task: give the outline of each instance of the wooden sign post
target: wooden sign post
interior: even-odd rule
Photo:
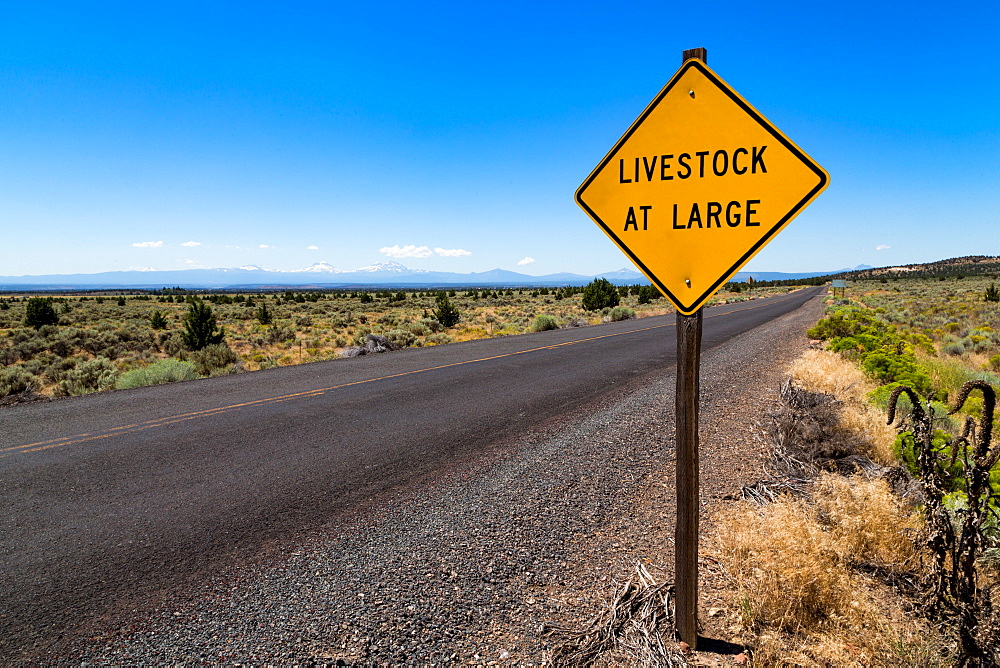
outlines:
[[[675,529],[675,622],[679,637],[693,649],[697,648],[698,556],[700,492],[699,485],[699,427],[700,357],[702,336],[703,308],[699,308],[693,315],[685,315],[678,311],[676,318],[676,343],[677,361],[675,405],[677,518]],[[683,51],[682,64],[690,58],[697,58],[707,63],[707,49],[700,48]]]
[[[703,309],[692,315],[676,314],[677,337],[676,408],[676,483],[677,517],[675,531],[675,617],[677,630],[681,639],[695,649],[697,644],[698,558],[699,522],[699,391],[700,357],[702,334]]]

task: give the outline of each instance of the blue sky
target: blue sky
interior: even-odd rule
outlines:
[[[505,268],[537,275],[562,271],[597,274],[630,263],[573,201],[573,192],[679,66],[681,50],[704,45],[712,68],[831,174],[831,187],[748,265],[758,271],[818,271],[864,264],[883,266],[974,254],[1000,255],[1000,4],[993,2],[923,5],[911,3],[756,3],[744,2],[284,3],[189,4],[27,3],[0,11],[0,275],[256,265],[290,271],[321,261],[346,270],[393,259],[414,268],[463,272]]]

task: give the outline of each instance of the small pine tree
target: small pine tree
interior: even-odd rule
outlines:
[[[184,345],[190,350],[195,351],[200,350],[209,345],[222,343],[225,336],[224,328],[216,329],[216,318],[210,306],[196,298],[190,305],[184,321],[185,331],[181,334]]]
[[[1000,289],[997,288],[995,284],[991,282],[990,286],[986,289],[985,294],[985,300],[989,302],[1000,302]]]
[[[150,317],[150,324],[153,329],[158,330],[166,329],[168,325],[168,321],[162,312],[155,310]]]
[[[599,278],[588,284],[583,290],[582,305],[585,310],[594,311],[617,306],[620,300],[618,291],[611,282],[603,278]]]
[[[262,303],[256,313],[256,318],[261,325],[268,325],[273,323],[273,317],[266,303]]]
[[[58,325],[58,315],[53,307],[51,298],[45,298],[37,297],[28,299],[24,321],[25,327],[32,327],[37,330],[46,325]]]
[[[434,313],[434,316],[441,325],[445,327],[451,327],[458,323],[460,316],[458,309],[453,306],[447,296],[442,293],[438,295],[436,302],[437,308]]]

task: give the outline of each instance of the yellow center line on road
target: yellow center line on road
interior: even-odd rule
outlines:
[[[99,441],[113,436],[138,432],[250,407],[267,405],[300,398],[316,397],[339,389],[454,367],[478,363],[579,344],[614,337],[675,326],[675,323],[667,323],[581,339],[491,356],[408,371],[311,390],[170,416],[144,422],[115,427],[99,433],[84,433],[0,449],[0,459],[16,454],[34,452],[86,442]],[[723,316],[784,301],[792,297],[769,299],[764,303],[706,316],[710,318]]]

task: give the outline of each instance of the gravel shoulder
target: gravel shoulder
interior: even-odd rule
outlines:
[[[591,616],[639,559],[660,579],[672,579],[674,510],[673,449],[673,368],[634,381],[611,396],[501,444],[488,454],[366,503],[362,508],[287,547],[276,547],[267,559],[251,564],[234,564],[195,591],[173,592],[118,619],[93,623],[82,634],[56,641],[45,655],[32,658],[42,662],[132,665],[178,663],[395,665],[443,663],[533,665],[543,664],[550,641],[539,634],[544,621],[571,626]],[[702,361],[701,443],[702,535],[709,535],[712,512],[738,496],[740,487],[759,479],[763,454],[752,425],[775,398],[787,365],[809,345],[803,333],[821,314],[819,297],[801,309],[706,352]],[[708,617],[708,609],[723,608],[724,583],[707,557],[701,571],[704,633],[718,653],[702,652],[705,663],[726,662],[726,616]]]

